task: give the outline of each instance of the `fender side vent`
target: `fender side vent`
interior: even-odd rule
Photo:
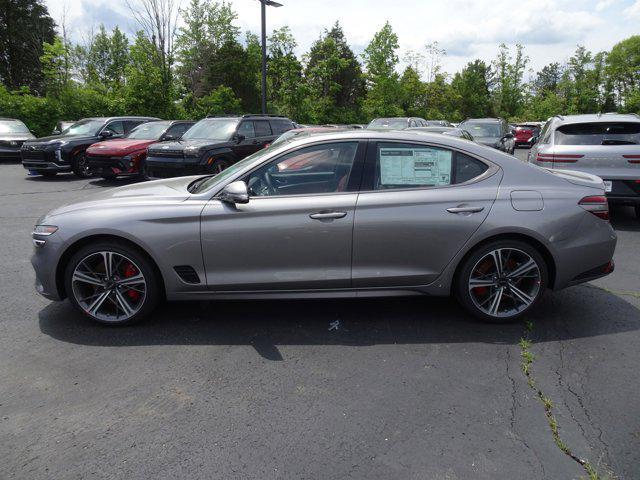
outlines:
[[[191,266],[186,265],[182,266],[174,266],[174,270],[183,281],[190,284],[197,284],[201,283],[198,275],[196,271]]]

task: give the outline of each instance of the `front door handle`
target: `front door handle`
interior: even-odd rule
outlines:
[[[311,219],[323,220],[324,219],[337,219],[345,217],[348,214],[345,212],[317,212],[319,213],[314,213],[309,215]]]
[[[452,207],[447,209],[447,212],[457,214],[472,213],[476,213],[480,212],[484,210],[484,207],[461,206],[460,206],[456,207]]]

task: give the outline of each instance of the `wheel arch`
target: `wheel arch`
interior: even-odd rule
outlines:
[[[164,279],[156,261],[140,245],[129,239],[121,236],[110,234],[97,234],[87,236],[77,240],[66,248],[60,258],[56,267],[56,273],[55,275],[56,285],[60,298],[66,298],[67,295],[65,289],[64,273],[71,258],[75,253],[85,246],[100,241],[113,241],[127,245],[143,256],[150,262],[162,291],[161,292],[162,297],[166,297],[166,289]]]
[[[455,269],[450,288],[450,294],[453,294],[458,277],[466,260],[478,249],[489,243],[500,240],[516,240],[526,243],[537,250],[543,258],[547,267],[548,275],[548,287],[553,289],[555,284],[557,267],[554,258],[550,251],[543,243],[531,236],[521,233],[501,233],[483,239],[469,248],[457,264]]]

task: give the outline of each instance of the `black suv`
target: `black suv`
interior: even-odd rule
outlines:
[[[92,144],[105,139],[121,137],[140,124],[150,121],[159,120],[159,118],[128,116],[126,117],[100,117],[83,119],[75,123],[57,135],[38,138],[24,143],[21,148],[21,155],[23,167],[33,173],[53,177],[56,173],[73,171],[76,175],[82,178],[89,178],[92,174],[84,152]]]
[[[294,128],[293,122],[286,117],[270,115],[245,115],[236,117],[210,117],[202,119],[189,129],[179,141],[152,144],[148,147],[145,174],[150,177],[172,177],[198,174],[219,173],[232,164],[269,145],[281,134]]]
[[[476,142],[502,151],[510,154],[514,154],[515,146],[514,135],[509,125],[503,118],[482,118],[480,119],[468,119],[458,125],[458,128],[465,130],[471,134]]]

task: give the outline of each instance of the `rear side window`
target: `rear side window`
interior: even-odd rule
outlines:
[[[378,190],[444,186],[466,182],[484,173],[488,169],[487,165],[480,161],[462,153],[443,148],[424,145],[397,143],[385,143],[379,142],[377,146],[375,172],[373,189]]]
[[[274,135],[279,135],[294,128],[291,120],[281,119],[275,119],[270,121],[272,130]]]
[[[564,125],[558,128],[555,133],[555,144],[560,145],[627,145],[640,144],[640,123],[626,122],[606,123],[588,123]]]
[[[257,137],[270,136],[272,135],[270,126],[268,121],[264,120],[258,120],[254,122],[255,136]]]

